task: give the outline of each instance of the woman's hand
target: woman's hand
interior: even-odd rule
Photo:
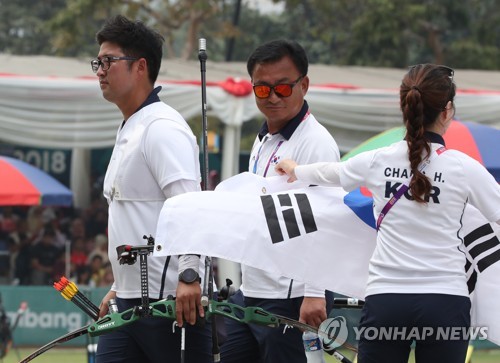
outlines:
[[[294,161],[289,159],[287,159],[280,161],[275,167],[275,171],[280,175],[285,175],[285,174],[290,177],[287,180],[287,182],[291,183],[297,180],[295,173],[295,168],[298,164]]]

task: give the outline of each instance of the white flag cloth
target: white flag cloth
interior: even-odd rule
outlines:
[[[363,196],[359,190],[349,193],[340,188],[316,187],[298,183],[286,183],[286,177],[265,178],[249,173],[242,173],[223,182],[213,191],[186,193],[167,200],[161,212],[156,237],[155,255],[199,254],[222,258],[258,268],[352,297],[363,299],[368,275],[368,263],[376,244],[376,235],[371,198]],[[500,316],[498,309],[500,298],[500,242],[500,228],[487,222],[475,208],[467,208],[464,218],[465,245],[468,252],[466,267],[473,304],[472,313],[472,326],[488,326],[488,339],[500,345]]]
[[[472,325],[479,327],[488,327],[488,340],[500,345],[500,236],[500,227],[495,223],[487,223],[478,210],[472,207],[467,207],[463,219],[467,262],[466,267],[468,279],[469,292],[471,292],[472,307],[471,316]]]
[[[186,193],[167,200],[161,212],[155,240],[157,247],[154,255],[176,255],[188,253],[213,256],[233,261],[305,282],[320,288],[325,288],[349,296],[363,298],[368,274],[368,262],[375,245],[375,231],[342,202],[346,193],[342,188],[310,187],[297,183],[286,183],[286,177],[265,178],[249,173],[242,173],[223,182],[213,191]]]

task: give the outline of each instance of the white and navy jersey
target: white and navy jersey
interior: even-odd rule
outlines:
[[[385,216],[378,231],[376,248],[370,262],[367,295],[386,293],[436,293],[469,296],[464,267],[466,261],[462,245],[462,218],[466,204],[469,203],[475,207],[490,221],[498,221],[500,217],[500,187],[489,172],[478,162],[465,154],[455,150],[447,150],[432,159],[424,172],[433,185],[427,204],[418,203],[412,200],[408,191],[399,199]],[[408,185],[411,177],[406,140],[387,147],[363,153],[353,157],[340,165],[339,174],[342,187],[349,191],[365,185],[373,193],[375,221],[388,201],[403,183]],[[431,143],[433,153],[445,143],[438,134],[430,134],[441,143]]]
[[[340,157],[338,146],[329,132],[315,118],[309,111],[307,103],[305,101],[301,112],[284,127],[279,133],[269,135],[265,123],[261,132],[255,140],[251,153],[249,163],[249,171],[262,176],[273,176],[277,175],[274,168],[279,161],[285,159],[293,159],[301,163],[309,163],[323,161],[338,161]],[[303,283],[286,278],[277,276],[267,272],[244,265],[242,265],[242,282],[241,289],[245,296],[259,298],[293,298],[303,296],[313,296],[324,297],[324,290],[317,289],[312,287],[305,287]],[[303,253],[317,253],[313,251],[303,251]]]
[[[140,269],[139,261],[133,265],[119,265],[117,258],[116,247],[122,245],[143,245],[147,243],[142,236],[155,234],[159,215],[166,198],[162,189],[172,183],[184,180],[198,181],[195,185],[199,185],[200,178],[199,155],[196,139],[186,122],[177,111],[157,99],[157,102],[147,103],[128,119],[118,132],[116,142],[106,174],[104,184],[104,193],[109,205],[109,221],[108,225],[109,243],[109,254],[112,265],[115,282],[112,288],[120,298],[141,298]],[[175,295],[178,280],[178,258],[174,256],[170,257],[160,257],[149,255],[148,259],[149,293],[152,299],[166,298],[168,294]],[[204,270],[200,260],[200,273]]]

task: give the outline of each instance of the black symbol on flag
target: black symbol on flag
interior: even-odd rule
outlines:
[[[483,254],[484,252],[493,250],[500,245],[500,242],[498,238],[495,234],[490,224],[488,223],[477,228],[465,236],[464,240],[464,244],[470,255],[477,265],[477,269],[480,273],[495,263],[500,262],[500,249],[497,249],[493,252],[482,257],[476,261],[479,255]],[[467,282],[469,293],[474,291],[477,280],[477,272],[474,268]],[[491,235],[491,238],[485,240],[470,248],[469,246],[479,239]],[[472,265],[472,261],[466,260],[465,270],[468,271]]]
[[[273,243],[284,242],[283,232],[280,226],[278,215],[279,211],[283,216],[289,239],[300,236],[300,232],[295,210],[294,210],[290,194],[280,194],[277,195],[279,203],[281,207],[278,212],[272,195],[261,196],[261,200],[271,238]],[[300,216],[306,233],[317,231],[317,228],[312,211],[311,206],[306,194],[301,193],[297,194],[293,194],[297,202]]]

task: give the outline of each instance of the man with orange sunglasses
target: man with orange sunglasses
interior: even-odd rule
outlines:
[[[288,158],[298,158],[301,162],[338,161],[340,157],[338,147],[332,136],[313,116],[304,98],[309,86],[307,55],[301,45],[294,41],[276,40],[260,45],[250,56],[247,62],[247,69],[252,81],[256,103],[265,120],[252,148],[249,164],[249,171],[265,177],[277,175],[273,167],[281,160]],[[325,291],[308,286],[298,281],[268,273],[242,264],[242,284],[239,291],[229,301],[244,306],[258,306],[270,312],[286,316],[317,327],[327,318]],[[235,362],[240,363],[260,362],[273,363],[306,363],[306,358],[302,341],[302,332],[297,329],[287,329],[284,335],[282,330],[254,325],[243,324],[226,319],[227,340],[221,347],[221,359],[223,363]],[[312,250],[303,253],[314,253]]]

